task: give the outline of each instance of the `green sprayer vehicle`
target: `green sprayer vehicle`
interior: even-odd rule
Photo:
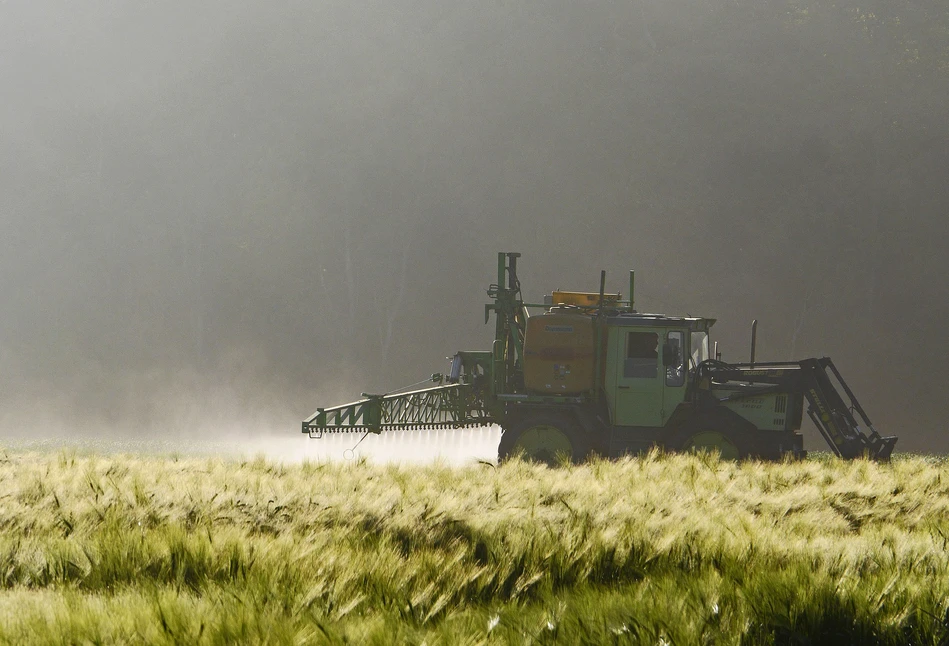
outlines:
[[[614,457],[659,446],[671,451],[716,450],[725,458],[779,459],[806,456],[800,431],[806,401],[808,414],[835,454],[844,458],[889,459],[897,438],[880,436],[829,357],[787,362],[756,362],[754,324],[750,363],[726,363],[710,353],[709,333],[715,319],[643,313],[634,310],[634,274],[630,271],[628,300],[605,292],[605,272],[601,272],[599,292],[552,292],[542,304],[525,303],[517,275],[518,253],[498,253],[498,280],[486,291],[493,302],[485,306],[485,323],[494,313],[497,329],[491,350],[458,352],[452,359],[449,373],[432,375],[433,385],[422,389],[382,395],[363,394],[361,401],[319,409],[302,423],[302,431],[315,439],[332,432],[380,433],[384,431],[459,428],[497,424],[503,429],[498,449],[500,460],[518,453],[538,461],[581,460],[591,454]]]

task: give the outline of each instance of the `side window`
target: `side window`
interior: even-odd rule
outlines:
[[[684,333],[680,331],[670,331],[667,334],[663,350],[665,354],[663,362],[666,366],[666,386],[678,387],[684,384],[686,375],[685,364],[684,341]]]
[[[658,374],[658,352],[659,334],[650,332],[628,332],[626,340],[626,353],[623,373],[625,378],[656,378]]]

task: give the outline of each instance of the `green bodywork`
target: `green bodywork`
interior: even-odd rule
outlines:
[[[733,400],[724,401],[722,405],[750,422],[757,428],[764,431],[794,430],[800,427],[800,417],[795,417],[794,413],[799,407],[788,408],[788,400],[794,397],[787,393],[765,393],[758,395],[737,398]],[[741,392],[726,388],[714,389],[715,396],[721,398],[740,396]]]

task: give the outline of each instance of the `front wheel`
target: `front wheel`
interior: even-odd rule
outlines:
[[[576,423],[566,417],[546,414],[537,414],[524,417],[513,422],[503,430],[498,449],[499,459],[504,460],[520,455],[525,459],[554,466],[565,461],[576,462],[585,457],[588,450],[582,434]]]
[[[739,443],[731,434],[719,430],[703,429],[686,435],[677,442],[676,449],[683,452],[718,452],[721,458],[727,460],[738,460],[744,456]]]

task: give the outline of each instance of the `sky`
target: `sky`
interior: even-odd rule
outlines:
[[[780,360],[831,355],[882,433],[897,434],[903,450],[949,452],[945,332],[949,298],[944,240],[949,232],[949,51],[946,10],[935,3],[838,4],[701,1],[454,3],[428,1],[143,2],[38,0],[0,3],[0,212],[4,233],[0,242],[0,429],[6,433],[147,435],[173,438],[294,433],[313,409],[416,382],[439,370],[457,349],[489,349],[493,329],[482,320],[498,251],[520,251],[522,284],[530,300],[558,288],[596,291],[601,268],[612,291],[626,291],[627,270],[637,270],[637,304],[644,310],[713,317],[725,360],[747,359],[751,319],[759,320],[758,358]]]

